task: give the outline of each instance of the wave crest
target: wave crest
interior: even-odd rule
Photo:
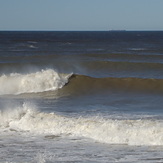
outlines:
[[[0,91],[0,95],[11,94],[33,93],[56,90],[63,87],[68,81],[68,78],[72,75],[70,74],[60,74],[55,71],[51,69],[46,69],[48,70],[43,70],[33,73],[26,74],[12,73],[8,75],[4,75],[0,76],[0,86],[1,84]]]

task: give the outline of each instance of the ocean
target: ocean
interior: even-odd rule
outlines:
[[[93,32],[67,31],[50,32],[40,31],[1,31],[0,34],[0,163],[61,163],[63,162],[80,163],[154,163],[163,162],[163,53],[163,31],[104,31]]]

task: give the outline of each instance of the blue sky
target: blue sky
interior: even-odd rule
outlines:
[[[0,0],[0,30],[64,30],[69,31],[76,30],[107,30],[111,29],[118,30],[122,29],[129,30],[163,30],[163,0]]]

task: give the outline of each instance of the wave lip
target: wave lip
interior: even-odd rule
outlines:
[[[116,144],[139,145],[163,145],[163,121],[159,120],[149,120],[145,119],[135,120],[120,120],[106,119],[98,117],[67,117],[55,114],[56,113],[46,113],[37,111],[34,106],[24,103],[23,106],[13,109],[10,111],[0,112],[0,128],[2,132],[8,128],[11,132],[14,131],[20,132],[26,131],[30,134],[39,134],[43,135],[47,137],[51,135],[61,136],[63,135],[68,136],[83,137],[87,138],[92,139],[101,143]]]
[[[12,73],[8,75],[4,75],[0,76],[0,84],[1,86],[0,91],[0,95],[11,94],[33,93],[48,91],[56,90],[63,87],[68,81],[68,78],[72,75],[70,74],[60,74],[55,71],[51,69],[46,69],[48,70],[42,70],[34,73],[24,74],[16,73]]]

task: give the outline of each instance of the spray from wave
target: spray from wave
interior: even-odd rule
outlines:
[[[2,133],[8,129],[8,131],[27,132],[30,134],[39,134],[43,135],[47,137],[51,135],[62,136],[62,135],[82,137],[90,138],[102,143],[117,144],[140,145],[163,145],[163,121],[142,119],[143,120],[121,120],[105,119],[101,117],[69,117],[63,116],[53,113],[46,113],[38,111],[35,106],[24,102],[23,106],[7,111],[0,112],[0,129]]]
[[[55,71],[51,69],[46,69],[48,70],[42,70],[34,73],[24,74],[16,73],[12,73],[8,75],[3,74],[5,75],[0,76],[0,86],[1,84],[0,91],[0,95],[11,94],[33,93],[56,90],[63,87],[68,81],[68,78],[72,75],[70,74],[60,74]]]

